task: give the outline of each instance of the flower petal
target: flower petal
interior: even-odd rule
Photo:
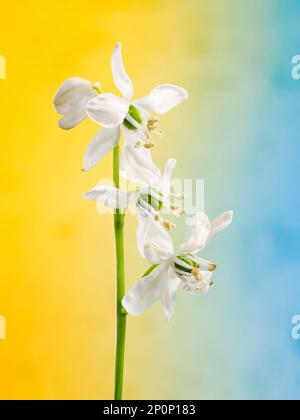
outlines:
[[[145,210],[144,212],[139,211],[138,216],[137,239],[137,244],[139,251],[143,257],[153,264],[159,264],[168,260],[172,256],[174,252],[172,239],[159,222],[154,219],[152,215],[148,214]]]
[[[83,171],[88,171],[92,168],[107,154],[119,143],[120,137],[120,126],[115,128],[103,128],[96,134],[94,138],[89,145],[84,156]]]
[[[161,173],[158,167],[153,163],[151,152],[143,147],[136,148],[135,145],[139,140],[138,134],[134,131],[129,130],[125,128],[124,131],[124,145],[121,154],[121,170],[124,177],[134,182],[140,183],[147,186],[157,186],[161,179]]]
[[[180,283],[180,279],[179,279],[170,266],[167,272],[164,277],[163,286],[161,292],[161,302],[163,307],[166,320],[169,321],[171,320],[174,310],[174,304],[177,291]]]
[[[120,125],[125,118],[128,111],[129,106],[129,102],[126,100],[109,93],[105,93],[95,97],[87,103],[86,107],[86,111],[88,115],[91,119],[97,123],[102,125],[107,128],[113,128]]]
[[[176,159],[169,159],[166,164],[161,180],[160,184],[160,188],[162,193],[167,196],[170,194],[170,185],[171,181],[172,173],[175,168],[176,164]]]
[[[157,267],[148,275],[142,278],[132,287],[128,291],[122,301],[123,306],[130,315],[136,316],[141,314],[161,297],[162,284],[164,277],[168,270],[168,264],[162,264]]]
[[[68,130],[73,128],[79,124],[87,118],[86,112],[85,109],[85,105],[82,107],[77,107],[76,109],[74,108],[63,116],[59,121],[58,123],[59,127],[65,130]]]
[[[132,82],[127,73],[124,67],[122,56],[121,47],[121,43],[116,44],[113,54],[111,65],[113,77],[115,84],[121,93],[122,93],[123,97],[129,101],[133,98],[133,86]]]
[[[217,233],[229,227],[232,222],[234,213],[232,212],[234,211],[228,211],[226,212],[221,214],[217,217],[211,221],[211,231],[209,236],[209,240],[211,238]]]
[[[164,84],[158,86],[151,91],[147,96],[141,99],[136,101],[137,104],[151,113],[164,114],[184,101],[188,99],[188,95],[187,91],[183,88],[175,85],[168,84]]]
[[[58,90],[54,98],[54,106],[57,113],[62,115],[65,114],[63,118],[59,122],[59,126],[64,129],[69,129],[74,127],[85,119],[87,116],[85,108],[88,101],[97,95],[96,91],[93,88],[92,83],[87,80],[81,78],[73,77],[74,78],[67,79]]]
[[[110,208],[117,209],[123,209],[127,208],[131,200],[137,193],[131,193],[124,191],[118,189],[114,187],[104,186],[97,186],[88,192],[84,193],[85,198],[95,201],[99,201],[105,205]]]
[[[206,214],[202,212],[197,212],[191,221],[187,231],[185,239],[183,243],[180,248],[180,253],[196,253],[205,247],[211,230],[211,225],[209,220]]]

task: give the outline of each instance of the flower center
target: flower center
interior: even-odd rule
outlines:
[[[178,275],[182,275],[189,274],[193,276],[195,280],[200,281],[202,280],[202,276],[201,271],[214,271],[217,267],[216,263],[204,262],[197,262],[197,258],[191,254],[189,254],[182,256],[177,256],[175,260],[174,259],[174,264],[176,271]]]
[[[159,192],[157,192],[156,196],[151,195],[151,192],[147,193],[142,193],[140,197],[141,200],[145,202],[153,208],[157,212],[161,210],[163,206],[163,201],[158,197],[162,197],[162,194]]]
[[[176,258],[186,264],[182,265],[180,263],[176,262],[175,264],[175,268],[184,272],[191,274],[192,274],[193,270],[196,275],[196,270],[199,270],[200,266],[199,264],[185,256],[179,256]],[[186,265],[188,265],[191,267],[186,267]]]
[[[143,120],[141,115],[139,111],[134,105],[130,105],[129,108],[128,115],[133,119],[139,124],[142,124]],[[136,128],[129,120],[125,118],[123,122],[127,129],[132,130],[132,131],[137,130],[137,126]]]

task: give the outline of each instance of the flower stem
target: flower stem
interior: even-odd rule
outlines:
[[[126,313],[123,308],[122,302],[125,292],[124,258],[124,216],[120,210],[116,210],[114,217],[115,243],[116,249],[116,285],[117,289],[116,294],[116,306],[117,326],[116,343],[115,366],[115,394],[114,396],[115,400],[121,400],[122,398],[123,383],[124,363],[125,347],[126,325]],[[120,184],[119,167],[119,144],[114,148],[113,155],[113,178],[115,187],[119,188]]]

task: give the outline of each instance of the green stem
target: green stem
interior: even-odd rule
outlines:
[[[124,363],[125,345],[126,327],[126,313],[123,308],[122,302],[125,292],[124,258],[124,216],[118,209],[114,216],[115,243],[116,249],[116,275],[117,279],[116,304],[117,328],[115,363],[115,400],[121,400],[122,398],[123,383]],[[120,184],[119,169],[119,145],[117,145],[113,152],[113,178],[115,187],[119,188]]]

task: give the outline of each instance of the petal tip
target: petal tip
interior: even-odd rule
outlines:
[[[58,121],[58,126],[61,130],[62,129],[66,131],[68,131],[72,128],[70,127],[68,127],[64,125],[64,123],[63,119],[62,119]]]
[[[234,211],[233,210],[229,210],[227,213],[227,216],[230,221],[230,224],[233,220],[234,216]]]
[[[170,323],[172,318],[172,314],[168,312],[165,311],[164,314],[165,321],[168,323]]]

